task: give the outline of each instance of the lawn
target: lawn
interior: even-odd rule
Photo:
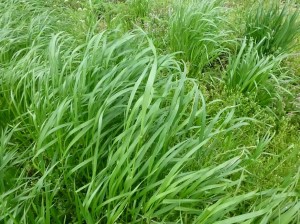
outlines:
[[[166,223],[207,224],[260,223],[295,224],[300,223],[300,3],[295,0],[287,1],[267,0],[263,1],[213,0],[47,0],[1,0],[0,5],[0,223],[11,224],[94,223]]]

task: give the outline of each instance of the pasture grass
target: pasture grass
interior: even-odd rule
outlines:
[[[288,53],[292,51],[297,43],[295,40],[300,34],[299,9],[291,6],[290,2],[288,1],[282,6],[279,1],[268,1],[264,4],[261,0],[261,4],[250,10],[246,19],[245,34],[249,39],[251,38],[257,43],[262,41],[264,43],[260,45],[260,52],[264,54],[274,54],[276,55],[284,53]]]
[[[291,79],[285,75],[283,69],[279,66],[281,61],[284,59],[284,56],[265,56],[259,54],[259,48],[263,43],[261,42],[256,45],[250,40],[244,39],[237,54],[229,57],[229,62],[224,79],[229,90],[240,92],[247,95],[250,95],[262,105],[266,105],[277,100],[281,101],[280,92],[285,91],[283,92],[289,93],[289,91],[282,86],[285,80]]]
[[[169,39],[169,44],[172,51],[177,52],[181,52],[181,59],[185,60],[190,66],[192,71],[194,70],[200,72],[203,70],[204,66],[208,65],[227,49],[223,46],[228,33],[225,29],[226,17],[224,15],[225,8],[221,6],[221,1],[217,0],[210,1],[202,0],[200,1],[191,1],[187,3],[183,1],[179,1],[178,6],[175,6],[173,10],[174,11],[170,18]]]
[[[267,33],[258,38],[249,37],[251,32],[244,33],[244,27],[257,28],[255,18],[249,18],[243,10],[248,9],[250,0],[233,9],[236,1],[178,0],[162,1],[133,0],[123,1],[93,0],[85,1],[56,1],[10,0],[0,2],[0,222],[7,223],[197,223],[300,223],[299,181],[300,168],[300,142],[299,59],[296,44],[299,39],[295,27],[299,22],[298,14],[286,5],[281,14],[271,13],[281,21],[293,21],[283,26],[288,30],[272,42]],[[282,25],[263,24],[278,30],[284,29]],[[260,16],[273,10],[272,6],[265,11],[260,9]]]

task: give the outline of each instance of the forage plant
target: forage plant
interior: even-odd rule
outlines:
[[[103,220],[107,223],[114,223],[121,219],[125,222],[134,222],[149,221],[153,219],[172,220],[176,212],[192,218],[189,212],[194,209],[199,210],[212,200],[204,189],[213,187],[215,194],[223,194],[223,188],[229,188],[237,183],[226,181],[226,177],[238,171],[239,157],[227,161],[214,168],[207,167],[190,170],[184,169],[214,136],[246,124],[242,121],[233,119],[231,112],[222,111],[213,118],[207,119],[205,101],[194,80],[186,78],[186,74],[172,56],[158,56],[151,41],[137,33],[130,33],[117,38],[118,34],[104,32],[91,36],[86,43],[76,47],[72,38],[64,34],[53,35],[47,44],[44,61],[34,56],[46,46],[40,44],[10,66],[8,65],[3,76],[1,90],[6,107],[10,112],[7,118],[9,123],[17,125],[15,129],[7,128],[3,131],[2,158],[7,165],[1,171],[7,179],[9,173],[15,173],[16,182],[7,182],[3,184],[1,200],[1,219],[7,223],[13,217],[20,222],[31,223],[40,220],[44,223],[70,221],[93,223]],[[184,206],[185,202],[190,204],[187,212]]]
[[[268,189],[261,187],[251,188],[246,184],[256,161],[264,156],[273,137],[268,135],[252,147],[254,152],[244,150],[245,141],[234,139],[235,131],[241,131],[253,124],[254,119],[236,115],[232,104],[210,109],[224,101],[215,99],[208,102],[200,81],[190,77],[186,62],[178,59],[178,53],[166,54],[155,46],[153,40],[141,29],[126,31],[122,29],[103,30],[96,18],[94,3],[90,0],[85,5],[87,13],[71,8],[60,8],[43,1],[23,0],[9,0],[0,2],[0,210],[0,223],[43,223],[47,224],[58,223],[196,223],[297,223],[299,219],[299,199],[298,186],[299,172],[293,175],[279,187]],[[240,88],[253,93],[264,88],[269,79],[258,76],[272,70],[277,61],[270,58],[260,58],[253,45],[244,43],[237,57],[233,56],[229,68],[227,84],[235,90]],[[223,49],[211,39],[208,32],[215,27],[215,2],[202,1],[199,7],[204,16],[200,23],[204,26],[206,19],[209,25],[199,32],[201,41],[196,43],[202,53],[190,59],[199,66],[206,64]],[[236,78],[242,72],[253,78],[250,84],[243,78]],[[191,10],[193,19],[196,29],[198,22],[198,14]],[[207,158],[212,151],[218,153],[215,160]],[[68,2],[58,2],[60,7],[67,7]],[[246,62],[259,68],[248,68]]]
[[[178,6],[174,8],[174,11],[170,18],[169,38],[169,42],[171,50],[181,52],[181,58],[190,64],[192,70],[198,71],[202,71],[203,67],[210,64],[215,59],[222,53],[225,51],[223,44],[226,40],[228,32],[224,31],[223,27],[226,22],[223,16],[222,17],[224,9],[221,5],[221,1],[215,0],[210,1],[208,0],[196,0],[198,1],[193,1],[189,4],[185,4],[180,2]]]
[[[246,18],[245,33],[249,40],[251,37],[257,43],[262,42],[259,48],[259,51],[264,54],[275,54],[275,55],[292,52],[297,44],[296,40],[300,33],[300,13],[299,9],[294,7],[291,9],[289,1],[283,5],[278,1],[268,1],[264,4],[261,0],[261,3],[248,12],[248,14]]]
[[[249,41],[245,38],[242,42],[239,50],[236,55],[230,56],[229,60],[229,64],[224,78],[225,78],[226,87],[231,91],[240,92],[247,95],[250,95],[258,101],[262,105],[267,105],[275,99],[280,99],[279,89],[283,89],[287,92],[280,84],[282,80],[288,80],[289,78],[281,72],[280,67],[280,63],[284,58],[284,56],[276,56],[278,57],[260,55],[259,50],[263,42],[256,44],[251,40]]]

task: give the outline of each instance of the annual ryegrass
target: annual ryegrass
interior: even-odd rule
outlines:
[[[268,1],[264,5],[262,0],[259,5],[250,10],[247,16],[246,21],[245,30],[245,34],[249,39],[253,38],[256,43],[263,42],[263,44],[261,44],[259,49],[261,53],[266,54],[276,54],[289,53],[294,50],[296,43],[296,38],[299,36],[300,32],[299,9],[295,8],[291,8],[288,2],[282,6],[279,1]]]
[[[40,48],[44,49],[43,45],[38,46],[8,68],[2,78],[2,93],[8,109],[11,113],[11,122],[23,127],[16,130],[6,129],[3,135],[9,141],[5,133],[13,134],[20,145],[20,149],[3,144],[5,163],[9,163],[12,155],[16,155],[14,150],[21,150],[22,154],[15,162],[19,161],[16,183],[5,186],[2,201],[3,212],[2,219],[7,222],[12,215],[21,222],[36,222],[41,218],[46,224],[51,222],[50,217],[56,216],[56,222],[68,219],[93,223],[103,219],[108,223],[113,223],[120,219],[126,222],[138,222],[155,218],[170,219],[175,208],[183,214],[190,212],[180,208],[180,204],[189,202],[190,210],[197,209],[198,198],[203,198],[201,205],[211,202],[204,189],[213,188],[223,195],[223,188],[232,186],[235,182],[226,182],[223,178],[237,171],[238,159],[228,161],[206,173],[209,168],[204,168],[186,171],[182,169],[205,147],[205,143],[219,134],[246,124],[241,120],[234,121],[232,112],[225,114],[224,121],[219,122],[225,109],[212,118],[207,118],[204,99],[194,80],[188,79],[176,61],[169,56],[158,56],[150,40],[147,47],[146,38],[134,33],[119,37],[114,34],[101,33],[91,37],[86,43],[73,49],[71,44],[75,42],[61,33],[50,38],[44,60],[38,60],[35,56]],[[64,204],[63,208],[51,208],[52,202],[58,205]],[[140,37],[145,40],[138,44]],[[36,212],[36,204],[41,206]],[[44,216],[39,216],[39,209]],[[10,86],[17,87],[10,90]]]
[[[225,84],[237,94],[241,94],[240,104],[232,103],[226,94],[219,93],[221,100],[209,98],[202,80],[191,78],[186,64],[192,63],[197,72],[224,51],[222,46],[223,30],[217,24],[219,9],[216,2],[200,1],[192,3],[199,11],[190,7],[191,1],[182,2],[179,11],[171,15],[169,33],[180,34],[179,38],[186,36],[190,44],[197,39],[193,48],[196,55],[182,57],[179,62],[177,53],[165,54],[170,49],[156,49],[152,39],[141,29],[126,31],[126,25],[119,28],[101,25],[104,15],[97,21],[99,5],[89,1],[85,3],[71,3],[59,1],[56,6],[42,1],[10,1],[1,2],[0,15],[0,203],[0,222],[11,223],[205,223],[299,223],[299,171],[297,161],[299,143],[297,138],[298,126],[289,127],[289,121],[285,121],[285,127],[276,131],[261,114],[263,109],[257,104],[257,97],[250,98],[268,86],[277,93],[276,86],[284,83],[279,75],[272,80],[273,69],[280,65],[278,57],[259,55],[254,43],[243,42],[237,56],[232,51],[225,75]],[[151,13],[151,8],[127,8],[128,12],[136,10],[136,14],[125,15],[133,21],[140,19],[145,21]],[[267,176],[267,171],[283,178],[269,177],[271,183],[278,181],[276,187],[259,181]],[[268,109],[275,113],[265,113],[268,118],[276,123],[276,108],[271,104]],[[181,49],[171,49],[187,55],[191,53],[187,44]],[[222,91],[222,77],[216,79],[215,88]],[[186,20],[192,22],[182,30],[179,25]],[[129,1],[127,7],[144,1]],[[178,45],[170,35],[168,43]],[[249,105],[242,100],[249,97]],[[271,100],[277,95],[266,95]],[[211,66],[212,76],[217,72]],[[191,36],[194,28],[198,34]],[[246,111],[254,110],[253,116]],[[291,140],[291,145],[284,140]],[[247,131],[248,137],[242,132]]]
[[[260,55],[258,50],[263,43],[261,42],[255,45],[252,40],[248,41],[244,39],[241,44],[240,48],[237,54],[235,54],[229,58],[229,64],[226,71],[224,79],[225,79],[226,85],[229,90],[238,91],[244,94],[251,95],[255,99],[262,105],[267,105],[271,102],[275,100],[276,98],[280,100],[279,90],[280,88],[288,92],[288,91],[283,88],[282,84],[282,80],[288,80],[289,77],[287,77],[283,74],[281,74],[283,70],[280,70],[280,62],[285,58],[282,56],[276,56],[278,57]]]
[[[223,29],[226,19],[224,19],[224,9],[218,0],[209,1],[207,0],[201,0],[197,1],[192,1],[188,4],[185,4],[184,1],[180,1],[173,9],[173,13],[170,18],[169,39],[169,44],[172,51],[181,52],[181,58],[189,63],[192,71],[201,72],[204,66],[208,65],[222,53],[225,51],[222,43],[224,43],[228,32]]]

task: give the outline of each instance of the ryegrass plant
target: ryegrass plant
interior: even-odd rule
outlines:
[[[262,42],[259,49],[261,53],[266,54],[277,54],[288,53],[294,50],[296,43],[297,43],[295,39],[299,36],[300,30],[299,9],[294,8],[291,11],[289,3],[285,3],[283,7],[281,5],[279,1],[270,1],[265,4],[261,3],[251,11],[249,11],[246,21],[245,34],[249,39],[253,38],[256,43]]]
[[[149,21],[149,16],[151,9],[151,1],[147,0],[130,0],[126,1],[100,1],[91,7],[95,8],[99,18],[101,26],[105,27],[109,29],[114,29],[116,28],[121,29],[125,32],[130,30],[131,31],[137,27],[142,27],[144,28],[148,26]]]
[[[245,118],[236,118],[232,107],[217,108],[214,114],[207,110],[215,101],[207,103],[197,80],[188,78],[185,64],[177,61],[174,55],[161,55],[146,34],[139,30],[123,34],[116,30],[99,32],[96,22],[88,22],[89,30],[84,39],[75,35],[75,26],[62,15],[56,14],[49,8],[43,9],[40,3],[37,13],[26,14],[26,20],[21,20],[22,14],[14,9],[25,10],[37,7],[30,0],[1,2],[0,15],[2,38],[0,44],[2,51],[0,65],[0,214],[0,223],[164,223],[168,222],[185,223],[240,223],[297,222],[299,218],[299,201],[296,187],[299,175],[281,189],[273,189],[260,192],[253,189],[246,191],[240,187],[246,179],[247,169],[268,144],[260,144],[251,159],[242,152],[213,163],[200,163],[208,150],[247,123]],[[26,46],[12,45],[25,42]],[[56,20],[63,20],[63,25]]]
[[[169,56],[158,56],[154,47],[149,39],[149,45],[138,44],[141,35],[129,34],[116,39],[114,34],[101,33],[89,38],[85,44],[72,48],[73,41],[67,36],[59,33],[50,39],[44,60],[35,57],[40,50],[45,49],[44,45],[38,45],[21,58],[7,67],[2,77],[1,93],[3,93],[6,107],[12,114],[11,122],[22,126],[14,135],[14,140],[10,143],[24,145],[18,149],[3,145],[5,163],[18,162],[17,182],[6,186],[3,190],[1,219],[7,222],[13,219],[26,223],[42,221],[46,223],[76,220],[80,222],[94,223],[101,220],[111,224],[119,220],[126,222],[137,222],[154,219],[165,220],[171,219],[174,210],[183,213],[188,213],[198,206],[199,198],[203,198],[201,204],[212,203],[204,189],[215,188],[214,194],[223,194],[223,187],[229,187],[235,184],[222,179],[237,171],[238,159],[231,160],[214,168],[207,168],[184,171],[184,167],[193,160],[199,150],[203,150],[205,143],[219,133],[244,125],[242,121],[235,123],[230,112],[222,122],[218,122],[225,110],[212,119],[207,119],[204,100],[194,80],[187,79],[179,64]],[[15,150],[23,152],[17,160],[8,160],[15,154]],[[188,201],[190,210],[180,207]],[[9,140],[5,131],[2,135],[4,139]],[[233,122],[233,126],[226,127]],[[58,206],[52,208],[53,203]]]
[[[189,63],[194,71],[201,71],[205,65],[207,65],[219,56],[224,50],[223,44],[228,33],[222,29],[225,21],[223,14],[223,9],[220,5],[220,1],[216,0],[199,0],[197,1],[193,1],[189,4],[185,4],[181,1],[178,6],[174,8],[173,14],[170,18],[169,38],[169,42],[171,50],[176,52],[181,51],[182,59]]]
[[[199,197],[205,197],[200,204],[212,203],[204,189],[213,188],[223,195],[223,188],[235,184],[223,179],[235,172],[239,159],[231,160],[217,167],[183,171],[184,167],[202,150],[206,142],[221,132],[225,132],[244,124],[240,121],[235,122],[232,118],[232,113],[228,113],[223,122],[219,122],[224,110],[211,120],[206,117],[205,102],[194,80],[187,78],[177,62],[171,56],[158,56],[151,40],[147,46],[145,37],[137,34],[127,34],[121,37],[114,32],[87,36],[87,41],[78,46],[73,38],[67,34],[59,33],[51,37],[45,36],[40,40],[34,39],[31,47],[21,57],[17,51],[5,66],[1,78],[1,93],[3,97],[4,109],[9,111],[6,118],[9,125],[20,125],[18,129],[7,129],[2,133],[3,143],[1,152],[5,166],[1,168],[1,174],[15,173],[16,181],[2,184],[1,195],[1,221],[8,222],[36,223],[67,222],[71,221],[94,223],[100,221],[112,224],[117,221],[130,222],[171,219],[174,211],[184,213],[189,212],[180,206],[188,202],[190,209],[199,207],[198,203]],[[227,126],[233,122],[233,127]]]
[[[145,18],[148,14],[149,12],[150,4],[149,0],[131,0],[130,4],[130,8],[131,8],[133,13],[136,18],[141,18],[141,19]]]
[[[262,105],[267,105],[275,99],[275,98],[280,99],[279,90],[284,88],[279,86],[281,85],[280,79],[284,79],[284,75],[279,72],[280,67],[278,66],[284,57],[280,56],[275,57],[273,56],[264,56],[260,55],[258,50],[263,43],[262,42],[256,45],[252,40],[248,41],[245,38],[242,43],[239,51],[237,55],[234,55],[229,58],[229,64],[225,76],[225,80],[227,88],[231,90],[240,92],[247,95],[251,95],[255,99]]]

